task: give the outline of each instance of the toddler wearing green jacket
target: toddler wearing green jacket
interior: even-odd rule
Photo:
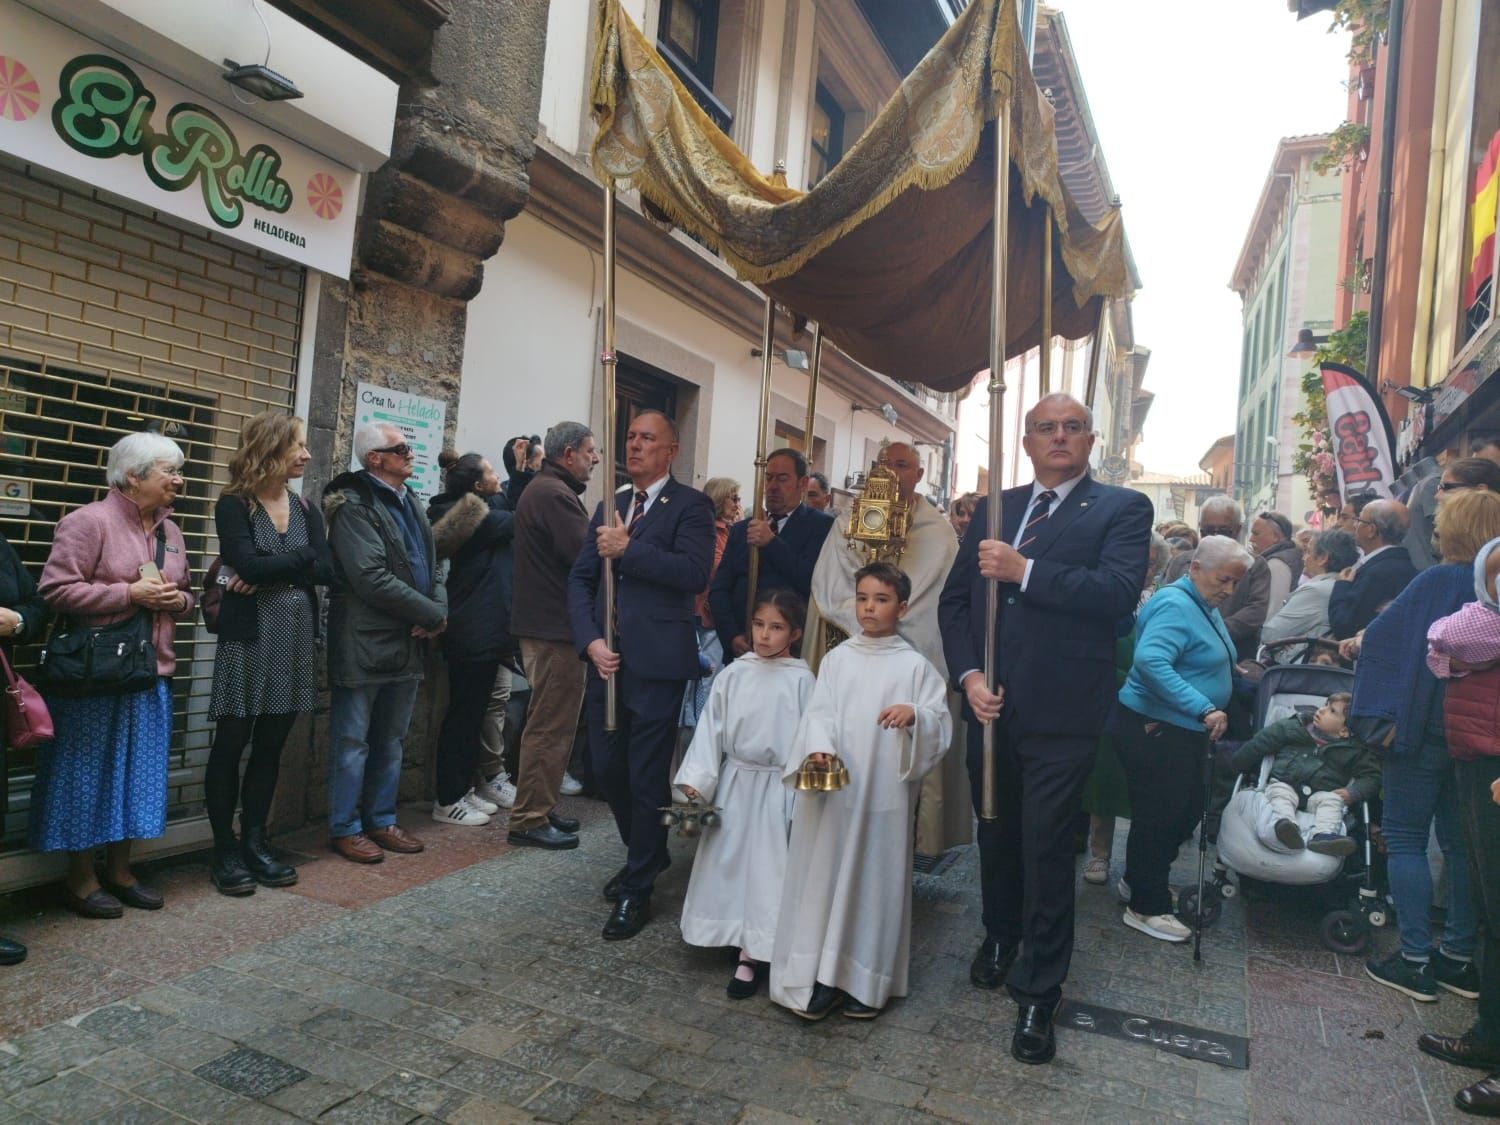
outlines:
[[[1237,772],[1254,772],[1267,755],[1274,755],[1270,781],[1264,792],[1256,795],[1255,820],[1257,836],[1266,847],[1285,854],[1305,849],[1325,855],[1348,856],[1356,849],[1344,826],[1345,807],[1378,796],[1382,771],[1376,753],[1351,735],[1347,723],[1350,693],[1330,695],[1309,721],[1293,716],[1268,725],[1233,753],[1229,762]],[[1314,824],[1305,835],[1295,818],[1299,807],[1313,814]]]

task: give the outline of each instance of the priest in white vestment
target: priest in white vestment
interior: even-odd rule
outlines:
[[[909,609],[898,625],[898,634],[927,659],[946,680],[947,671],[938,622],[938,599],[957,553],[957,537],[949,521],[925,499],[915,494],[923,473],[921,459],[910,445],[892,442],[886,449],[887,463],[900,482],[901,497],[908,506],[908,529],[905,547],[896,563],[913,582]],[[867,562],[863,547],[847,538],[850,512],[843,512],[825,541],[814,570],[803,651],[815,673],[826,649],[824,623],[831,623],[852,637],[860,631],[855,619],[854,573]],[[922,785],[917,810],[916,851],[933,856],[971,842],[973,817],[964,746],[960,745]],[[949,704],[954,716],[959,713],[956,693]]]
[[[693,788],[704,802],[720,806],[720,824],[705,829],[699,841],[680,922],[684,941],[700,947],[735,946],[754,961],[770,962],[786,869],[788,833],[795,793],[782,784],[783,769],[792,756],[800,719],[812,694],[815,681],[805,661],[787,655],[768,659],[752,652],[738,658],[717,676],[674,784]]]
[[[892,998],[907,994],[911,914],[914,807],[920,782],[948,750],[952,731],[945,681],[936,668],[900,636],[870,637],[857,633],[826,656],[793,753],[783,774],[788,786],[793,786],[801,763],[809,754],[838,754],[850,773],[849,785],[836,792],[800,794],[794,814],[786,877],[770,975],[771,998],[779,1004],[805,1014],[817,983],[846,993],[869,1019]],[[891,705],[905,703],[915,711],[913,724],[900,730],[881,726],[876,718]]]

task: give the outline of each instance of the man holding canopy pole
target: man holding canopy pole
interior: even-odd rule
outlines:
[[[1055,1051],[1051,1021],[1071,959],[1075,891],[1073,829],[1100,735],[1114,704],[1116,627],[1135,609],[1149,549],[1153,507],[1143,494],[1098,483],[1087,472],[1094,439],[1091,411],[1068,394],[1045,395],[1026,416],[1023,446],[1033,465],[1035,481],[1000,493],[1002,535],[997,539],[973,532],[965,538],[941,595],[939,614],[949,673],[970,722],[969,763],[977,810],[982,811],[981,759],[984,723],[995,723],[996,819],[978,821],[985,937],[970,969],[975,986],[992,990],[1003,982],[1021,1010],[1011,1052],[1021,1062],[1046,1063]],[[995,631],[996,689],[988,691],[983,673],[988,581],[1000,582]],[[991,497],[979,500],[972,528],[986,528]]]

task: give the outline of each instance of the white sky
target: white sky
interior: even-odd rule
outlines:
[[[1197,473],[1199,459],[1215,439],[1234,430],[1242,333],[1240,299],[1227,285],[1280,137],[1330,131],[1345,118],[1348,36],[1327,33],[1332,18],[1324,12],[1298,22],[1282,0],[1216,0],[1194,5],[1118,0],[1051,0],[1066,19],[1103,152],[1124,208],[1125,225],[1144,286],[1133,304],[1136,342],[1152,350],[1144,386],[1156,394],[1137,457],[1150,472]]]

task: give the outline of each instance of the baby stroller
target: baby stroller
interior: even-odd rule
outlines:
[[[1216,899],[1236,895],[1241,876],[1286,886],[1334,886],[1343,874],[1346,858],[1304,850],[1284,854],[1268,848],[1257,838],[1252,793],[1264,791],[1270,776],[1272,758],[1263,759],[1254,788],[1245,788],[1243,778],[1237,779],[1219,825],[1216,861],[1211,882],[1204,890],[1205,922],[1218,913]],[[1330,909],[1321,919],[1320,939],[1333,952],[1355,954],[1365,950],[1371,928],[1386,925],[1387,915],[1372,875],[1371,815],[1368,802],[1361,802],[1351,831],[1362,851],[1363,864],[1353,894],[1335,888]],[[1349,669],[1307,664],[1270,665],[1260,680],[1256,694],[1255,730],[1291,715],[1316,709],[1332,694],[1352,690],[1354,675]],[[1299,811],[1296,818],[1305,832],[1312,825],[1312,813]],[[1180,904],[1179,913],[1195,914],[1197,899]]]

